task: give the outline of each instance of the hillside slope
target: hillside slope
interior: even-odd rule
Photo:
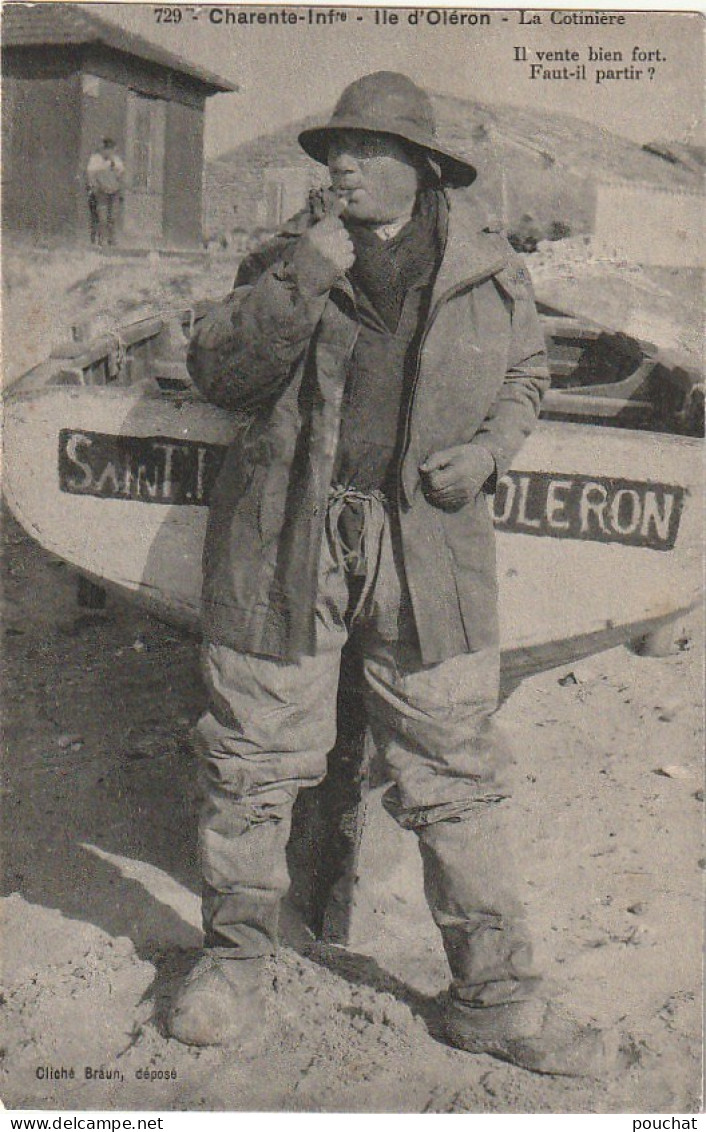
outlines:
[[[505,208],[507,221],[514,225],[528,212],[545,234],[555,220],[568,225],[574,233],[592,231],[597,180],[616,179],[645,182],[676,191],[701,191],[704,179],[692,163],[676,163],[630,140],[571,116],[511,106],[490,106],[481,102],[442,95],[433,96],[440,140],[475,163],[479,170],[478,187],[491,212],[501,212],[503,196],[499,168],[505,171]],[[264,223],[263,180],[266,171],[308,169],[314,181],[320,173],[297,145],[298,133],[319,119],[308,117],[230,150],[206,166],[205,223],[206,232],[228,232],[235,227],[247,232]]]

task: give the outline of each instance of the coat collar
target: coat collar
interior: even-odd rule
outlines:
[[[447,230],[443,258],[434,284],[433,303],[447,292],[472,285],[501,271],[508,264],[508,245],[501,233],[492,228],[463,190],[447,190]]]

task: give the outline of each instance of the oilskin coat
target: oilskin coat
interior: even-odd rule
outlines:
[[[308,221],[300,217],[270,247],[246,261],[233,294],[213,308],[196,328],[187,356],[190,373],[208,400],[235,413],[236,431],[212,495],[204,555],[203,617],[205,638],[240,651],[289,660],[315,652],[315,606],[318,564],[328,495],[333,471],[346,369],[359,330],[353,291],[345,276],[320,294],[320,253],[299,238]],[[495,478],[504,475],[535,422],[547,377],[544,342],[527,273],[503,236],[480,226],[477,213],[463,190],[448,190],[444,250],[419,351],[418,368],[407,410],[405,441],[399,469],[399,534],[423,663],[429,664],[498,643],[495,537],[486,493],[453,512],[437,508],[426,499],[418,468],[434,452],[461,444],[481,444],[493,455]]]

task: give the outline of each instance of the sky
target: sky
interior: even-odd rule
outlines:
[[[704,91],[704,16],[697,12],[623,12],[625,23],[599,27],[552,21],[551,10],[445,8],[362,7],[334,9],[333,21],[322,26],[308,24],[309,11],[327,13],[332,9],[278,4],[262,6],[203,4],[180,5],[181,22],[166,21],[164,15],[177,7],[138,3],[106,4],[91,4],[98,14],[239,85],[239,93],[208,99],[206,122],[206,156],[212,158],[238,144],[311,114],[327,115],[345,85],[362,74],[382,68],[403,71],[428,90],[493,104],[503,103],[567,113],[639,142],[658,138],[702,142]],[[233,11],[305,15],[294,24],[233,26],[225,23],[227,6]],[[586,64],[588,78],[546,78],[540,72],[567,69],[573,76],[581,62]],[[427,23],[430,8],[442,20],[454,12],[469,22],[452,26]],[[548,59],[547,52],[579,53],[577,58]],[[488,11],[491,25],[473,25],[471,20]],[[570,11],[559,10],[553,20],[574,19]],[[632,63],[633,50],[653,54]],[[388,23],[376,23],[375,12],[387,15]],[[416,11],[420,22],[410,25],[409,15]],[[599,70],[613,73],[596,82]],[[529,74],[532,62],[538,68],[535,79]],[[523,48],[528,58],[515,58]]]

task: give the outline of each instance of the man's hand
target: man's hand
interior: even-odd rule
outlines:
[[[355,251],[349,235],[340,218],[341,213],[345,208],[345,201],[337,201],[334,205],[333,211],[327,214],[324,219],[309,229],[303,238],[321,255],[333,265],[337,275],[344,274],[353,264],[355,260]]]
[[[424,494],[431,504],[445,510],[454,511],[475,499],[495,469],[495,462],[489,450],[480,445],[462,444],[436,453],[429,457],[419,466]]]

